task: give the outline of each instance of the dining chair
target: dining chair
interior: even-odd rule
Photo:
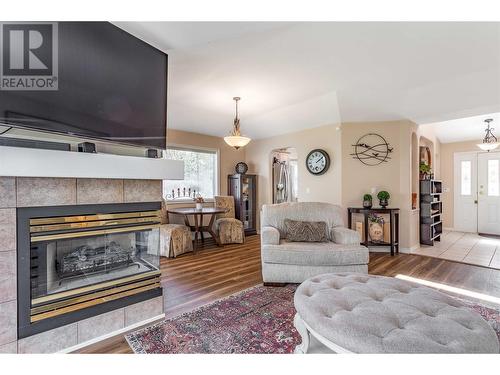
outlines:
[[[183,224],[170,224],[167,211],[167,202],[163,199],[162,203],[161,214],[160,237],[160,256],[174,258],[182,254],[193,251],[193,246],[191,232],[190,228]]]
[[[245,238],[243,222],[235,218],[235,205],[233,196],[215,196],[214,199],[216,208],[223,208],[227,210],[225,213],[217,214],[215,224],[215,230],[220,240],[221,244],[227,244],[244,243]]]

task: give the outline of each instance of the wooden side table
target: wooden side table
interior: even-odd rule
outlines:
[[[391,256],[394,256],[395,253],[399,253],[399,218],[400,212],[399,208],[373,208],[369,209],[360,207],[348,207],[348,228],[356,230],[352,226],[352,214],[363,214],[364,236],[364,241],[361,243],[365,246],[370,247],[385,246],[390,247]],[[374,242],[370,240],[369,233],[369,223],[368,216],[371,214],[383,214],[389,216],[390,238],[390,242]]]

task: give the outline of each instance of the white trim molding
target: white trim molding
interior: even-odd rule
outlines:
[[[180,180],[184,179],[184,163],[180,161],[169,160],[160,158],[152,158],[107,154],[99,154],[39,149],[22,148],[5,146],[0,146],[0,176],[25,177],[82,178],[123,179]]]
[[[419,246],[421,245],[417,244],[410,247],[404,247],[400,248],[400,252],[402,253],[409,254],[415,253],[414,252],[421,247]]]
[[[99,342],[117,335],[125,333],[140,327],[160,320],[166,318],[164,313],[157,316],[141,321],[120,329],[98,337],[92,339],[70,347],[61,350],[57,352],[61,354],[70,353],[80,349]]]

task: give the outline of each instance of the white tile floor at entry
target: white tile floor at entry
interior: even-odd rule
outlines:
[[[423,255],[471,264],[500,269],[500,238],[494,238],[479,236],[478,234],[449,231],[444,231],[440,242],[435,242],[433,246],[423,246],[413,252],[415,254]]]

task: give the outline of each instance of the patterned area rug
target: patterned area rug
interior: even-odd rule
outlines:
[[[177,317],[165,320],[152,326],[131,333],[126,336],[127,341],[135,353],[167,354],[196,353],[217,353],[221,354],[234,353],[292,353],[301,340],[300,336],[293,325],[295,310],[293,304],[293,296],[296,288],[295,284],[284,287],[270,287],[258,286],[233,295]],[[478,303],[462,300],[467,306],[477,312],[492,326],[500,340],[500,309],[488,307]]]

